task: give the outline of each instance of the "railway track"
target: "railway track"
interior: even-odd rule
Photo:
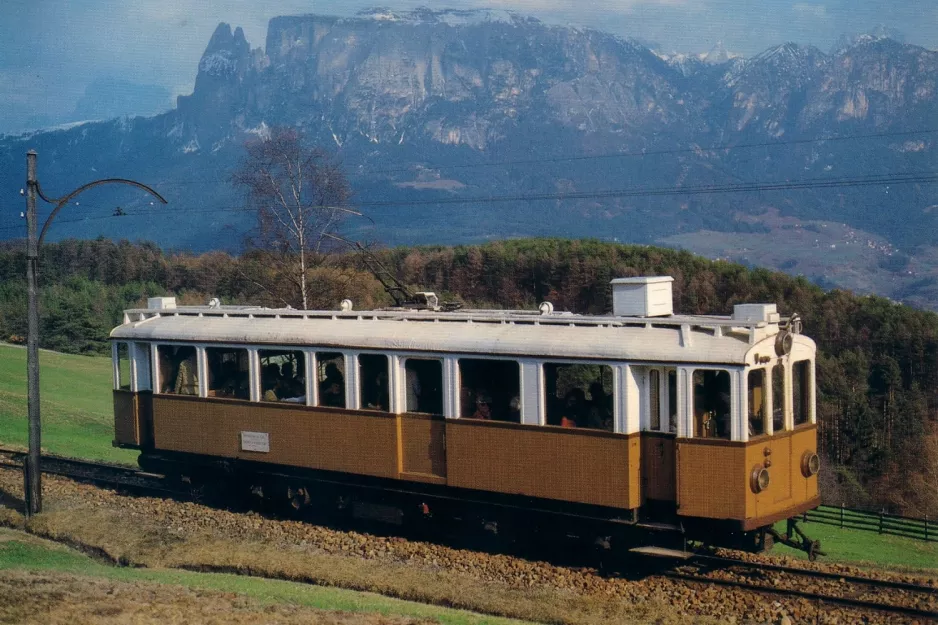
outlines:
[[[47,454],[43,454],[41,464],[42,473],[121,489],[130,490],[140,494],[155,494],[161,496],[183,496],[188,495],[187,489],[167,484],[164,476],[144,472],[134,468],[110,463],[76,459]],[[22,470],[27,454],[23,451],[0,447],[0,467]]]
[[[782,597],[807,599],[813,603],[850,608],[884,614],[900,615],[928,621],[938,620],[938,588],[931,586],[766,563],[700,554],[689,563],[663,573],[665,577],[684,583],[717,585]],[[189,499],[192,494],[186,484],[170,485],[163,476],[144,472],[134,468],[107,463],[44,455],[41,460],[43,473],[61,476],[141,495]],[[19,450],[0,448],[0,468],[21,469],[27,453]]]
[[[930,622],[938,619],[938,587],[893,580],[887,580],[759,562],[751,562],[718,556],[698,555],[691,564],[663,573],[666,577],[687,582],[727,586],[782,596],[806,599],[812,602],[848,607],[868,611],[926,619]]]

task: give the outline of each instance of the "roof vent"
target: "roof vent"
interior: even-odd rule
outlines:
[[[414,294],[414,302],[418,308],[436,310],[439,308],[439,300],[437,296],[434,292],[418,292]]]
[[[669,276],[652,276],[648,277],[619,278],[611,281],[613,292],[613,314],[617,316],[648,317],[673,315],[672,288],[673,278]]]
[[[733,319],[737,321],[748,322],[756,322],[777,323],[781,320],[777,310],[777,306],[774,304],[740,304],[734,305]]]
[[[154,310],[167,310],[176,309],[176,301],[175,297],[154,297],[152,298],[148,298],[148,303],[147,308]]]

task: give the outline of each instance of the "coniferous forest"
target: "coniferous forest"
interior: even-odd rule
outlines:
[[[472,306],[530,308],[547,299],[559,310],[601,314],[611,309],[610,279],[642,275],[672,275],[676,313],[730,314],[736,302],[776,302],[782,315],[798,312],[804,320],[804,332],[818,342],[818,414],[824,502],[915,515],[938,515],[938,314],[909,308],[880,297],[860,296],[839,290],[825,291],[802,278],[706,259],[681,251],[589,241],[526,239],[477,246],[398,248],[374,251],[376,259],[412,290],[435,290],[442,300],[456,300]],[[181,304],[204,304],[216,296],[224,302],[279,306],[290,300],[272,277],[263,251],[235,257],[217,252],[198,255],[160,250],[156,245],[100,240],[68,240],[44,246],[40,269],[42,347],[71,353],[106,354],[108,332],[120,321],[122,309],[145,304],[146,297],[173,294]],[[308,272],[314,308],[336,308],[343,297],[352,299],[357,310],[391,303],[380,282],[363,266],[358,253],[329,255]],[[21,242],[0,246],[0,341],[24,342],[26,331],[25,251]]]

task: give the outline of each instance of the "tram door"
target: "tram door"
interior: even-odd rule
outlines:
[[[675,448],[677,403],[675,371],[666,369],[650,369],[647,374],[646,385],[648,415],[647,426],[642,430],[641,463],[642,500],[647,504],[666,503],[673,506],[676,496],[676,465]]]
[[[404,361],[405,403],[405,413],[400,415],[401,469],[402,477],[421,480],[441,481],[446,479],[445,433],[445,420],[443,416],[443,360],[409,358]]]

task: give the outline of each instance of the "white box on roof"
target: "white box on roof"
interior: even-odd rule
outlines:
[[[740,304],[734,305],[733,319],[746,322],[759,322],[778,323],[780,320],[780,316],[777,311],[777,305],[773,303],[769,304]]]
[[[617,316],[648,317],[669,316],[673,314],[672,284],[673,278],[668,276],[651,276],[647,277],[620,278],[611,281],[613,292],[613,314]]]
[[[175,297],[153,297],[148,299],[148,303],[147,308],[157,310],[167,310],[176,308],[176,301]]]

